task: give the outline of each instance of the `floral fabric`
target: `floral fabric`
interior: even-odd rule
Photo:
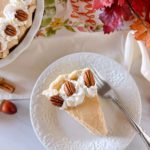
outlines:
[[[80,31],[85,32],[95,32],[101,30],[102,25],[99,19],[98,12],[92,9],[93,4],[93,0],[45,0],[45,8],[44,15],[40,30],[38,34],[39,35],[46,36],[50,36],[57,33],[59,31],[63,29],[68,30],[72,32]]]

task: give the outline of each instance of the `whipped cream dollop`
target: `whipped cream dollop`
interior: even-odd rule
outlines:
[[[74,107],[83,103],[85,97],[85,93],[84,90],[77,81],[71,80],[68,81],[72,82],[75,87],[76,91],[73,95],[69,96],[67,96],[64,90],[64,84],[62,85],[59,91],[59,95],[64,99],[64,102],[62,107],[63,109],[69,107]]]
[[[43,93],[42,94],[49,98],[50,97],[56,95],[60,94],[58,93],[60,92],[56,89],[50,89],[43,91]]]
[[[18,37],[20,33],[18,26],[13,22],[12,22],[9,20],[3,19],[5,18],[0,18],[0,29],[1,33],[0,31],[0,36],[4,38],[5,42],[6,43],[11,41],[14,40],[18,39]],[[13,26],[14,28],[15,26],[16,31],[16,35],[14,36],[10,36],[5,33],[6,26],[9,25],[9,24]]]
[[[96,84],[93,86],[87,87],[85,84],[83,76],[84,75],[84,71],[86,71],[86,68],[82,73],[80,77],[79,75],[78,81],[81,86],[84,90],[85,91],[85,95],[88,97],[93,97],[97,95],[97,88]]]
[[[59,90],[53,88],[52,89],[51,84],[49,89],[42,92],[44,93],[41,93],[49,98],[52,96],[58,95],[64,99],[63,105],[62,105],[61,109],[64,109],[68,107],[75,107],[83,103],[86,96],[91,98],[96,96],[97,94],[97,88],[96,84],[93,86],[87,87],[85,84],[84,79],[83,75],[84,77],[84,72],[87,70],[85,69],[81,72],[82,73],[78,75],[78,79],[76,80],[71,80],[67,78],[69,77],[66,77],[66,80],[70,81],[74,86],[76,90],[76,91],[73,95],[69,96],[67,96],[66,92],[65,94],[65,89],[64,87],[65,83],[62,84]],[[57,83],[57,78],[56,81]]]
[[[15,16],[17,10],[22,10],[28,14],[28,9],[26,5],[22,5],[19,3],[14,4],[13,2],[13,4],[9,4],[5,7],[4,12],[3,12],[7,19],[11,20],[16,26],[22,26],[27,24],[27,21],[19,21]]]
[[[3,11],[4,17],[0,17],[0,37],[4,39],[2,41],[0,38],[1,46],[2,44],[1,49],[1,51],[3,51],[7,49],[8,45],[8,43],[14,40],[17,40],[20,34],[19,26],[20,27],[26,25],[28,21],[27,20],[25,21],[20,21],[15,17],[16,11],[20,9],[24,11],[28,14],[29,14],[29,10],[28,5],[32,3],[32,0],[10,0],[9,4],[7,4]],[[11,36],[7,35],[4,31],[6,27],[8,24],[13,25],[11,26],[15,27],[16,31],[17,31],[15,36]]]

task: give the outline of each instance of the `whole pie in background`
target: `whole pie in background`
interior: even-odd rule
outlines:
[[[36,0],[1,0],[0,3],[1,3],[0,6],[0,59],[5,58],[13,49],[13,48],[19,44],[27,32],[30,27],[31,27],[33,19],[33,14],[36,8]]]

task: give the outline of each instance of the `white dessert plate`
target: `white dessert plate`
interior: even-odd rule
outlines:
[[[26,50],[31,43],[34,38],[40,27],[43,16],[44,10],[44,0],[37,0],[37,4],[35,13],[32,26],[31,27],[27,33],[25,37],[22,41],[22,42],[18,44],[16,48],[5,58],[4,59],[0,59],[0,68],[1,68],[11,63],[25,50]]]
[[[66,113],[64,111],[52,106],[45,96],[42,95],[42,91],[48,88],[49,84],[59,75],[65,73],[69,73],[74,70],[83,68],[88,67],[88,64],[91,64],[98,70],[117,92],[120,97],[121,102],[125,105],[128,112],[132,114],[133,118],[139,123],[141,118],[141,104],[140,95],[137,87],[134,81],[127,71],[125,71],[121,65],[110,59],[101,55],[94,53],[76,53],[64,57],[51,64],[41,75],[37,81],[32,92],[31,99],[30,107],[30,111],[31,121],[35,132],[38,138],[47,150],[121,150],[126,148],[132,140],[135,134],[134,130],[132,128],[124,116],[118,108],[109,100],[102,100],[102,108],[104,112],[105,117],[109,132],[108,136],[104,137],[90,134],[87,130],[78,123]]]

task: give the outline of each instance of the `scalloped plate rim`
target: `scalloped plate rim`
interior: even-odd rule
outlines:
[[[42,73],[41,73],[36,82],[31,93],[30,100],[30,118],[33,129],[33,131],[34,131],[37,138],[43,146],[47,149],[46,145],[44,145],[38,134],[34,125],[34,122],[32,118],[32,112],[31,114],[32,104],[32,98],[35,90],[38,83],[42,79],[43,75],[47,73],[50,67],[56,63],[66,58],[74,55],[78,55],[83,54],[81,55],[91,54],[103,57],[110,61],[111,61],[119,66],[127,72],[121,65],[122,64],[120,64],[114,60],[106,56],[102,55],[98,53],[92,52],[76,52],[78,53],[74,53],[66,55],[56,60],[47,66]],[[131,75],[128,72],[128,75],[132,81],[132,82],[134,85],[136,89],[138,95],[137,95],[139,102],[140,107],[139,110],[139,114],[141,115],[137,116],[140,118],[138,118],[138,122],[140,125],[142,114],[142,106],[140,93],[136,84],[136,83]],[[137,133],[135,131],[132,136],[126,145],[122,146],[123,150],[131,143]]]

